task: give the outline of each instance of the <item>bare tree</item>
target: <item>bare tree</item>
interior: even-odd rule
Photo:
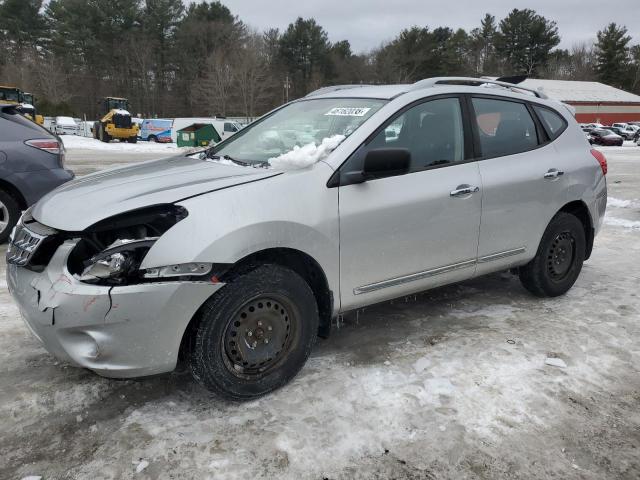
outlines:
[[[34,71],[37,82],[39,92],[52,103],[68,102],[73,96],[72,86],[70,82],[70,77],[64,70],[63,65],[59,58],[51,54],[43,56],[34,66]]]
[[[233,73],[237,86],[244,113],[247,119],[252,119],[257,113],[257,105],[263,100],[268,88],[269,78],[268,80],[267,59],[268,55],[262,35],[256,32],[252,32],[248,35],[244,44],[235,55],[236,61],[233,69]]]
[[[224,50],[219,49],[213,51],[206,60],[206,64],[201,78],[196,79],[193,85],[193,89],[197,94],[197,98],[202,99],[201,102],[206,107],[210,114],[220,114],[226,116],[228,108],[234,80],[233,68],[229,62],[228,55]]]

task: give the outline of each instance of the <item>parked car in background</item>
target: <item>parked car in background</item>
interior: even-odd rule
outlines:
[[[93,174],[49,194],[23,217],[7,255],[7,284],[29,327],[54,356],[109,377],[136,377],[172,371],[179,357],[186,359],[195,379],[219,395],[239,401],[259,397],[288,383],[304,365],[319,334],[328,335],[333,319],[344,312],[489,273],[509,270],[518,274],[524,287],[538,297],[556,297],[568,291],[577,279],[603,221],[607,201],[605,156],[587,145],[571,111],[541,92],[485,79],[438,78],[405,85],[329,87],[278,108],[220,144],[194,155],[158,160]]]
[[[599,123],[591,123],[584,125],[588,128],[592,130],[595,129],[599,128],[603,128],[603,125]]]
[[[589,135],[589,142],[592,144],[606,146],[622,146],[624,142],[623,138],[610,130],[603,128],[598,128],[591,131]]]
[[[140,139],[152,142],[166,143],[170,143],[172,140],[171,136],[173,124],[173,120],[169,119],[144,119],[141,125],[140,132]]]
[[[71,117],[61,116],[56,116],[53,125],[53,131],[58,135],[66,135],[64,134],[73,135],[79,135],[79,127],[75,120]]]
[[[24,117],[17,109],[18,105],[0,104],[0,242],[6,241],[20,216],[21,212],[36,202],[44,195],[60,185],[74,178],[74,173],[64,169],[64,146],[58,138],[39,125]]]
[[[624,128],[615,126],[610,126],[612,127],[606,127],[606,129],[611,131],[616,134],[620,136],[625,140],[632,140],[635,136],[635,131],[633,130],[628,130]]]

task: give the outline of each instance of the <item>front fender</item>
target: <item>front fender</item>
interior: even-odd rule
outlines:
[[[189,212],[188,216],[165,233],[152,247],[142,263],[141,268],[149,268],[197,261],[233,264],[254,253],[271,248],[287,248],[301,251],[314,259],[324,271],[331,290],[339,293],[339,241],[338,218],[338,189],[328,189],[325,184],[333,171],[327,164],[320,163],[310,168],[277,176],[264,181],[235,186],[179,202]]]

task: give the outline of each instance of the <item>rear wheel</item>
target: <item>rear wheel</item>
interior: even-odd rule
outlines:
[[[543,236],[535,257],[530,263],[519,269],[519,275],[521,282],[525,288],[536,296],[545,297],[552,297],[564,294],[572,287],[579,275],[584,261],[586,241],[585,237],[584,226],[578,218],[568,213],[560,212],[550,222]]]
[[[10,235],[13,228],[18,221],[21,213],[21,209],[15,199],[11,195],[0,189],[0,243],[4,243]]]
[[[156,136],[152,135],[151,134],[148,138],[148,141],[151,142],[157,142],[157,140]]]
[[[317,337],[319,318],[315,297],[305,280],[293,271],[277,265],[263,265],[232,280],[207,302],[201,310],[200,319],[190,353],[190,368],[195,379],[208,389],[223,397],[234,400],[248,400],[268,393],[284,385],[294,377],[306,362]]]
[[[127,139],[128,143],[135,143],[133,144],[137,143],[137,136],[132,136],[134,137],[130,137]]]

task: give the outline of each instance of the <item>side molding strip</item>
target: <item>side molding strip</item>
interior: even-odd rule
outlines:
[[[478,259],[478,263],[486,263],[492,261],[501,259],[507,257],[520,254],[525,252],[527,250],[523,247],[519,248],[496,253],[484,256]]]
[[[433,269],[393,278],[370,284],[358,287],[353,290],[354,295],[358,295],[375,291],[381,289],[404,284],[410,282],[430,277],[473,266],[480,263],[486,263],[523,253],[527,250],[522,246],[521,248],[513,249],[484,256],[477,259],[468,260],[461,262]]]
[[[363,293],[367,293],[384,288],[395,286],[414,281],[426,278],[460,269],[470,267],[476,265],[476,260],[469,260],[433,269],[432,269],[386,280],[367,285],[362,286],[354,289],[354,295],[358,295]]]

